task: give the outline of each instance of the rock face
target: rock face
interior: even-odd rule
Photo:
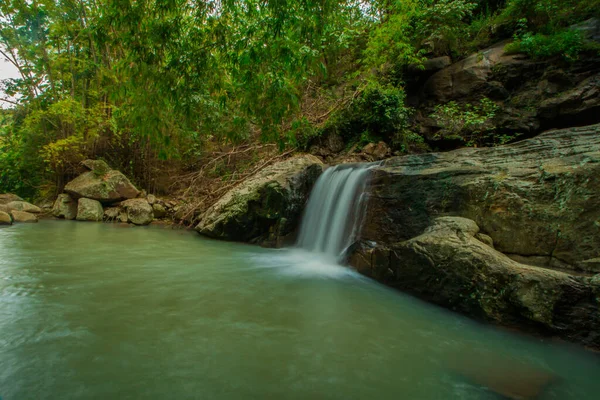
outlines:
[[[126,212],[128,222],[130,222],[136,225],[145,225],[149,224],[153,221],[154,217],[153,209],[150,205],[146,199],[141,198],[137,199],[133,199],[127,200],[121,203],[121,206]]]
[[[22,211],[36,214],[41,213],[42,210],[38,207],[30,203],[23,201],[12,201],[6,204],[6,205],[9,209],[18,211]]]
[[[554,270],[519,264],[475,238],[480,229],[474,221],[459,217],[439,217],[421,235],[387,248],[369,248],[364,246],[354,253],[353,260],[362,272],[368,274],[384,274],[384,279],[393,286],[433,302],[475,317],[504,325],[530,328],[596,347],[600,347],[600,309],[590,277],[577,276]],[[370,271],[373,260],[377,260],[376,265],[377,271]]]
[[[512,145],[481,149],[463,149],[445,153],[409,156],[389,159],[382,166],[375,168],[368,189],[370,199],[360,242],[350,252],[350,264],[365,274],[431,301],[475,317],[506,325],[525,327],[600,348],[599,283],[585,274],[600,273],[600,124],[587,127],[552,131]]]
[[[310,155],[299,155],[269,166],[227,193],[201,216],[201,220],[195,229],[200,233],[210,237],[229,240],[251,242],[262,242],[269,241],[272,246],[280,238],[291,233],[296,227],[313,185],[321,172],[324,166],[318,158]]]
[[[82,163],[91,170],[82,174],[70,182],[65,187],[65,192],[71,195],[75,198],[87,198],[99,201],[103,203],[112,203],[137,197],[140,192],[131,184],[127,177],[117,170],[111,170],[105,162],[101,161],[87,160]]]
[[[84,198],[80,198],[78,201],[77,215],[76,218],[79,221],[102,221],[104,212],[102,206],[100,202],[95,200]]]
[[[33,223],[38,222],[38,219],[36,215],[28,212],[22,211],[13,210],[11,212],[13,219],[14,222]]]
[[[24,200],[20,197],[14,194],[8,193],[4,193],[6,194],[0,194],[0,204],[6,204],[15,201],[22,201]]]
[[[0,209],[0,225],[12,225],[12,216],[8,212],[2,211]]]
[[[77,209],[78,207],[77,202],[72,199],[70,195],[66,194],[59,194],[56,200],[52,209],[52,215],[57,218],[62,218],[72,220],[77,217]]]

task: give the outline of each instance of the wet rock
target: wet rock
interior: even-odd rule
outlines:
[[[13,201],[6,204],[6,205],[9,209],[19,211],[24,211],[30,213],[34,213],[36,214],[41,213],[42,210],[38,207],[30,203],[23,201]]]
[[[75,198],[87,198],[99,201],[105,203],[112,203],[137,197],[140,192],[131,183],[126,176],[116,170],[112,170],[102,161],[88,160],[84,162],[88,167],[93,169],[80,175],[65,186],[65,191]]]
[[[227,193],[204,213],[196,229],[199,233],[216,238],[239,241],[254,242],[275,241],[278,234],[289,234],[294,230],[298,223],[305,203],[312,187],[324,167],[322,162],[317,158],[311,155],[299,155],[274,164],[264,169]],[[286,221],[285,226],[280,228],[279,222],[284,217]]]
[[[128,221],[136,225],[145,225],[150,224],[153,220],[154,216],[153,209],[150,205],[147,200],[142,198],[132,199],[121,202],[121,206],[126,212]]]
[[[104,212],[102,206],[100,202],[96,200],[85,198],[80,198],[78,201],[78,207],[76,219],[79,221],[102,221]]]
[[[156,219],[164,218],[167,214],[165,207],[163,205],[156,203],[152,204],[152,205],[154,216]]]
[[[22,211],[12,210],[11,214],[13,218],[13,222],[32,223],[38,222],[38,219],[36,215],[28,212]]]
[[[12,223],[12,216],[8,212],[2,211],[0,209],[0,225],[11,225]]]
[[[361,246],[355,249],[358,254],[352,256],[356,261],[360,256],[371,271],[391,270],[393,274],[386,276],[388,284],[427,300],[477,318],[504,325],[523,328],[600,348],[600,308],[595,298],[592,278],[520,264],[476,239],[479,227],[474,221],[459,217],[441,217],[433,220],[431,225],[421,234],[411,239],[381,248],[382,257],[376,257],[374,249],[368,255]]]
[[[57,218],[63,218],[69,220],[74,220],[77,216],[77,210],[78,206],[76,201],[72,199],[70,195],[66,194],[59,194],[53,206],[52,211],[52,215]]]
[[[8,193],[4,193],[6,194],[0,194],[0,204],[6,204],[15,201],[22,201],[24,200],[20,197],[14,194]]]

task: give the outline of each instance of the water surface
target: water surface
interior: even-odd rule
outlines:
[[[126,227],[111,224],[58,221],[45,221],[30,225],[22,224],[0,229],[0,397],[4,400],[39,399],[260,399],[502,399],[480,382],[464,378],[464,370],[502,381],[503,376],[521,368],[558,377],[541,399],[597,399],[600,392],[600,362],[598,357],[566,344],[544,342],[489,328],[384,287],[299,250],[272,250],[205,239],[192,232],[155,227]]]

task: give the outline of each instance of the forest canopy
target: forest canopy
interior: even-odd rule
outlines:
[[[20,78],[1,81],[5,102],[13,108],[0,114],[0,191],[14,191],[30,197],[41,191],[58,191],[83,158],[102,157],[144,185],[149,178],[145,171],[146,164],[172,158],[193,164],[208,142],[216,140],[234,143],[248,140],[275,143],[281,148],[301,148],[327,129],[336,129],[347,139],[385,137],[402,146],[419,136],[407,130],[410,108],[405,105],[404,86],[411,68],[418,68],[427,58],[447,54],[455,60],[504,38],[514,38],[513,48],[535,57],[563,56],[575,60],[582,46],[581,38],[567,26],[598,15],[600,1],[556,0],[233,0],[211,1],[175,0],[4,0],[0,6],[0,54],[18,70]]]

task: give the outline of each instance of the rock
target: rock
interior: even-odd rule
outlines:
[[[165,217],[167,213],[165,209],[161,204],[156,203],[152,205],[154,216],[154,218],[159,219]]]
[[[109,167],[104,162],[100,161],[87,160],[83,163],[89,167],[98,168],[82,174],[70,182],[65,187],[65,191],[76,198],[84,197],[106,203],[112,203],[137,197],[140,192],[133,186],[126,176],[116,170],[104,169]]]
[[[600,42],[600,19],[596,18],[592,18],[585,21],[575,25],[571,25],[570,29],[575,30],[581,32],[586,39],[597,42]]]
[[[600,272],[600,263],[592,261],[600,258],[600,153],[600,124],[587,127],[549,131],[535,138],[508,145],[491,148],[467,148],[444,153],[434,153],[391,158],[371,171],[371,178],[367,190],[370,196],[362,234],[362,239],[384,245],[410,239],[422,233],[438,216],[460,216],[474,220],[485,234],[492,238],[494,247],[503,253],[528,257],[547,257],[553,264],[580,271]]]
[[[146,225],[152,222],[154,217],[153,209],[147,201],[148,200],[141,198],[133,199],[127,200],[121,203],[121,205],[126,212],[128,221],[136,225]]]
[[[480,319],[508,326],[523,328],[550,335],[554,335],[600,349],[600,309],[594,298],[594,287],[590,277],[572,275],[563,272],[523,265],[518,263],[476,239],[479,228],[474,221],[459,217],[441,217],[433,220],[431,225],[421,234],[411,239],[379,248],[387,257],[375,257],[377,246],[366,252],[364,247],[357,248],[352,258],[361,258],[371,264],[371,270],[389,269],[392,273],[387,279],[388,284],[432,302]]]
[[[310,155],[299,155],[267,167],[227,193],[205,212],[196,228],[198,232],[207,236],[221,239],[250,242],[277,242],[277,238],[281,235],[288,235],[297,227],[304,205],[307,200],[313,185],[325,166],[317,157]]]
[[[11,213],[13,218],[13,222],[33,223],[38,222],[38,219],[36,215],[28,212],[23,211],[13,210]]]
[[[8,212],[2,211],[0,209],[0,225],[12,225],[12,216]]]
[[[367,144],[362,150],[362,152],[374,158],[374,160],[380,160],[390,156],[391,154],[391,150],[385,142],[381,141],[376,144],[372,143]]]
[[[87,168],[88,170],[93,171],[98,175],[103,175],[110,171],[111,169],[106,162],[105,162],[101,160],[89,160],[89,159],[81,162],[81,164]]]
[[[77,203],[72,199],[70,195],[66,194],[59,194],[56,200],[52,209],[52,215],[57,218],[62,218],[72,220],[77,217],[77,211],[78,207]]]
[[[581,81],[575,88],[561,93],[558,95],[542,101],[539,106],[538,115],[545,125],[572,126],[579,126],[583,124],[587,121],[595,122],[598,118],[600,111],[600,73]]]
[[[13,201],[6,204],[6,205],[9,209],[19,211],[24,211],[30,213],[34,213],[36,214],[41,213],[42,210],[38,207],[30,203],[23,201]]]
[[[110,222],[116,221],[120,220],[120,216],[123,211],[120,207],[110,207],[105,209],[104,210],[103,219]]]
[[[0,194],[0,204],[6,204],[15,201],[24,201],[22,198],[14,194],[8,193],[4,194]]]
[[[425,83],[420,97],[429,101],[443,103],[468,96],[472,96],[475,92],[478,94],[486,90],[488,81],[492,75],[494,70],[499,65],[505,66],[515,64],[520,64],[526,62],[521,55],[510,55],[505,52],[504,48],[508,42],[504,41],[497,44],[472,55],[463,60],[453,64],[432,75]],[[498,91],[497,83],[495,90]]]
[[[85,198],[80,198],[78,201],[78,206],[76,219],[79,221],[102,221],[104,212],[102,206],[100,202],[96,200]]]
[[[146,197],[146,198],[149,204],[152,205],[157,201],[156,197],[153,195],[151,194]]]
[[[0,211],[7,212],[5,213],[10,213],[11,209],[6,205],[4,204],[0,204]]]

